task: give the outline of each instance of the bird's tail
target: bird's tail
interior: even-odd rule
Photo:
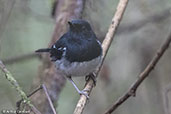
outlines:
[[[39,49],[35,51],[36,53],[43,52],[49,52],[53,49],[49,48],[45,48],[43,49]]]

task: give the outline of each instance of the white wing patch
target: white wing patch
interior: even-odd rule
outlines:
[[[66,47],[60,47],[56,50],[62,51],[62,56],[65,57],[66,53]],[[54,49],[54,46],[53,47]],[[56,48],[56,47],[55,46],[55,48]]]
[[[61,50],[63,50],[63,52],[62,56],[65,57],[66,53],[66,47],[65,47]]]
[[[101,42],[100,41],[96,39],[96,41],[99,42],[97,43],[101,45]]]
[[[56,48],[56,46],[54,45],[51,47]]]

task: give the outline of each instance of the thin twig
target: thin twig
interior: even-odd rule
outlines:
[[[56,111],[54,107],[50,97],[48,93],[48,91],[45,85],[43,84],[42,83],[42,87],[46,95],[51,108],[53,112],[53,114],[56,114]]]
[[[46,95],[51,108],[53,112],[53,114],[56,114],[56,111],[54,107],[52,102],[48,93],[48,91],[45,85],[43,84],[40,86],[28,95],[26,96],[29,97],[30,97],[41,89],[43,89]],[[20,106],[22,101],[24,100],[22,99],[20,100],[16,103],[16,104],[18,108],[18,110]],[[35,107],[32,107],[32,109],[34,112],[38,112],[37,111]],[[39,112],[35,114],[41,114]]]
[[[34,106],[30,107],[32,111],[36,114],[41,114],[39,110],[33,105]]]
[[[28,99],[30,97],[41,89],[42,89],[42,86],[40,86],[28,95],[27,94]],[[19,108],[21,104],[21,102],[24,100],[22,99],[18,101],[17,100],[16,107],[18,107]]]
[[[135,32],[144,26],[150,23],[155,23],[153,24],[157,23],[161,23],[160,22],[165,20],[169,18],[170,16],[171,18],[171,7],[168,8],[160,12],[157,12],[157,13],[147,17],[147,18],[144,19],[136,22],[134,23],[129,23],[129,25],[123,25],[123,26],[121,25],[118,30],[117,33],[117,35],[127,34],[129,33],[130,35],[130,32]]]
[[[120,0],[118,5],[117,8],[116,12],[112,20],[112,22],[109,28],[105,38],[102,45],[103,51],[103,56],[102,60],[103,58],[101,65],[97,71],[95,72],[96,76],[97,76],[100,70],[106,55],[113,39],[117,29],[119,25],[122,18],[124,12],[126,8],[128,1],[129,0]],[[83,111],[85,107],[87,100],[87,98],[83,95],[81,95],[79,100],[74,111],[74,114],[82,114]],[[86,84],[84,90],[89,91],[87,92],[89,95],[93,87],[93,81],[91,78]]]
[[[17,62],[21,61],[20,62],[25,60],[34,58],[35,57],[39,57],[39,55],[34,53],[27,53],[29,54],[25,54],[18,56],[14,57],[3,60],[2,60],[5,65],[9,64],[13,64],[13,63]]]
[[[21,88],[18,83],[12,75],[7,69],[4,64],[3,64],[1,60],[0,61],[0,67],[5,74],[6,78],[16,90],[19,94],[23,100],[23,102],[29,106],[36,114],[42,114],[40,113],[39,112],[30,102],[30,101],[24,92]]]
[[[151,61],[144,70],[139,76],[139,77],[132,85],[128,91],[113,104],[104,114],[110,114],[115,110],[124,102],[130,97],[133,96],[133,98],[136,94],[136,91],[137,89],[144,80],[146,78],[150,75],[149,74],[154,68],[164,53],[168,48],[171,41],[171,32],[168,37],[161,47],[160,48],[156,53],[156,54]]]

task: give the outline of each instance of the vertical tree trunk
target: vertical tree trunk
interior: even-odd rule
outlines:
[[[56,26],[53,35],[49,44],[49,47],[58,40],[63,33],[66,32],[67,24],[68,20],[70,20],[76,18],[81,18],[82,10],[83,10],[84,0],[58,0],[55,12],[56,17],[55,18],[56,22]],[[48,55],[43,55],[42,58],[42,64],[39,69],[39,73],[37,79],[35,80],[33,85],[39,85],[42,83],[44,83],[48,89],[48,91],[53,103],[54,103],[55,107],[57,106],[56,103],[58,101],[59,95],[64,86],[66,81],[64,77],[56,70],[54,64],[52,64],[50,60]],[[32,97],[32,101],[35,106],[41,113],[46,114],[52,114],[52,111],[45,95],[43,91],[41,91],[37,93]]]

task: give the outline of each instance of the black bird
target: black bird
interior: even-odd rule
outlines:
[[[57,69],[60,70],[73,85],[78,92],[79,94],[83,94],[84,95],[88,98],[88,96],[86,92],[82,90],[83,91],[80,91],[74,82],[71,77],[78,76],[85,76],[89,74],[93,73],[100,64],[102,59],[102,49],[101,44],[98,40],[90,25],[87,21],[83,20],[73,20],[68,22],[69,26],[69,30],[50,48],[42,49],[37,50],[36,52],[48,52],[50,53],[51,61],[53,61],[55,64]]]

